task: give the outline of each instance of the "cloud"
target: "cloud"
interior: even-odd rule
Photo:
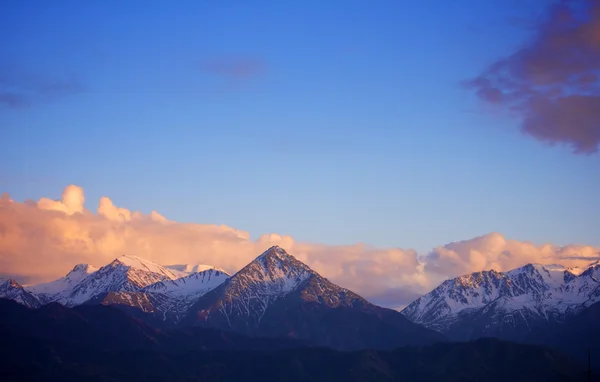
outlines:
[[[131,221],[131,213],[128,209],[116,207],[113,203],[108,197],[102,196],[99,202],[98,212],[97,210],[98,215],[102,216],[109,220],[116,221]]]
[[[38,208],[45,210],[61,211],[68,215],[71,215],[75,213],[83,213],[85,199],[83,190],[81,187],[74,185],[69,185],[64,189],[61,200],[53,200],[46,198],[41,198],[37,204]]]
[[[445,276],[453,276],[471,273],[477,271],[493,269],[499,271],[505,271],[513,269],[528,263],[553,264],[561,264],[567,267],[584,266],[597,259],[600,255],[600,248],[578,245],[557,246],[549,244],[537,246],[528,242],[509,240],[499,233],[491,233],[468,240],[450,243],[432,250],[424,260],[426,264],[425,269],[428,275],[438,274]]]
[[[234,273],[272,245],[280,245],[291,254],[336,284],[354,291],[375,302],[394,308],[399,308],[409,303],[417,296],[427,292],[446,278],[484,269],[507,270],[530,262],[547,263],[563,263],[567,265],[585,265],[599,256],[600,249],[587,246],[538,246],[528,243],[509,240],[496,233],[436,248],[424,257],[413,250],[397,248],[377,248],[363,244],[336,246],[295,241],[292,236],[269,233],[252,240],[248,232],[221,225],[182,223],[170,221],[156,211],[146,214],[116,206],[110,198],[103,196],[95,213],[86,209],[84,190],[76,185],[66,187],[60,200],[42,198],[38,201],[16,202],[5,192],[0,198],[0,275],[10,276],[23,283],[34,283],[52,280],[65,275],[76,263],[87,263],[99,267],[125,253],[137,255],[162,264],[212,264]]]
[[[389,307],[396,310],[400,311],[409,304],[421,296],[422,294],[406,288],[399,288],[397,287],[384,290],[380,293],[375,293],[370,296],[370,301],[378,305]]]
[[[73,75],[58,76],[52,75],[42,75],[29,72],[4,66],[0,68],[0,108],[6,108],[13,109],[29,107],[38,102],[54,100],[58,98],[62,98],[83,92],[84,88],[80,81]]]
[[[262,74],[266,69],[266,65],[263,61],[249,58],[237,58],[231,57],[229,58],[223,58],[210,60],[204,63],[202,67],[206,71],[211,74],[231,79],[248,79]]]
[[[576,154],[589,154],[597,152],[600,142],[600,2],[596,0],[563,0],[551,4],[544,19],[535,25],[534,36],[530,42],[509,56],[498,60],[477,77],[466,82],[464,86],[474,90],[482,101],[504,108],[521,120],[521,129],[524,133],[550,145],[563,144],[570,146]]]

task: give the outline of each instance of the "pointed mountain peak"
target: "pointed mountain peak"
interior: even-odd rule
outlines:
[[[281,295],[285,294],[295,289],[306,280],[312,277],[320,278],[320,276],[306,265],[289,254],[279,246],[273,246],[259,256],[239,271],[228,280],[226,287],[230,287],[236,290],[234,294],[245,294],[252,290],[257,295],[269,296]]]
[[[265,258],[273,258],[273,257],[281,259],[285,259],[290,258],[295,260],[295,258],[287,253],[284,249],[279,246],[276,245],[271,247],[264,252],[259,256],[258,255],[258,259]]]
[[[313,274],[317,274],[305,264],[286,252],[284,249],[278,246],[273,246],[264,252],[248,265],[247,267],[252,267],[257,264],[260,264],[264,270],[270,270],[272,271],[276,269],[285,273],[292,269]]]

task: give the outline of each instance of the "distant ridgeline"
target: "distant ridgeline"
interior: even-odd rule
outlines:
[[[345,378],[343,365],[352,365],[357,375],[370,370],[379,378],[398,378],[397,372],[417,372],[411,362],[441,368],[451,375],[456,372],[435,363],[449,361],[445,356],[434,361],[425,358],[448,351],[457,352],[455,362],[474,376],[485,370],[458,356],[489,358],[489,371],[501,367],[485,351],[499,351],[515,364],[523,363],[519,356],[528,354],[547,369],[541,380],[551,380],[556,376],[579,376],[585,369],[588,348],[600,355],[598,328],[600,305],[595,304],[600,291],[596,275],[600,265],[594,264],[580,271],[531,264],[505,273],[486,271],[449,280],[411,304],[401,313],[374,305],[351,291],[333,284],[275,245],[233,275],[207,265],[162,266],[138,257],[125,255],[98,269],[87,265],[78,265],[62,279],[25,288],[12,279],[0,282],[0,297],[20,303],[4,302],[4,307],[15,314],[4,317],[2,331],[21,344],[23,353],[40,346],[55,353],[58,342],[65,344],[65,356],[81,354],[77,341],[112,352],[136,352],[150,350],[165,355],[173,365],[183,366],[171,358],[173,352],[182,355],[198,349],[205,351],[244,350],[249,354],[223,356],[222,363],[257,362],[249,370],[276,359],[283,365],[298,359],[310,379],[316,376],[309,371],[322,365],[303,348],[319,346],[358,353],[343,353],[322,349],[317,353],[340,364],[331,367],[331,378]],[[543,348],[486,339],[466,345],[445,343],[449,340],[476,340],[482,336],[548,346],[576,357],[579,362]],[[441,380],[423,365],[422,380]],[[288,349],[284,353],[256,355],[258,350]],[[391,350],[406,346],[413,348],[386,352],[362,352],[366,349]],[[30,359],[15,360],[14,354],[9,358],[26,368]],[[74,336],[61,332],[62,325],[73,329]],[[231,378],[241,369],[231,366]],[[496,374],[512,378],[510,370]],[[88,359],[91,364],[98,368],[97,359]],[[117,371],[114,364],[101,366]],[[41,359],[49,355],[40,350]],[[56,364],[48,360],[44,367]],[[538,376],[531,367],[532,378]]]

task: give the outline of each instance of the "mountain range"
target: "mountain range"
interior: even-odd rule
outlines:
[[[482,271],[448,280],[399,312],[374,305],[355,293],[332,283],[276,245],[266,251],[233,275],[212,266],[183,264],[164,266],[130,255],[124,255],[99,268],[84,264],[77,265],[64,277],[52,282],[24,287],[13,280],[0,280],[0,298],[10,299],[34,310],[58,304],[67,307],[110,305],[156,328],[166,329],[185,328],[207,328],[254,338],[292,339],[311,346],[323,346],[341,350],[390,349],[408,345],[421,346],[449,340],[462,341],[493,337],[505,340],[555,346],[584,359],[583,348],[567,338],[578,338],[593,348],[590,338],[598,338],[595,317],[600,317],[600,263],[595,262],[581,269],[567,268],[556,265],[529,264],[507,272]]]
[[[600,301],[600,262],[595,262],[582,269],[574,268],[567,269],[559,265],[528,264],[522,267],[506,272],[486,271],[478,272],[448,280],[430,292],[411,303],[401,313],[415,322],[443,333],[453,340],[466,340],[484,337],[493,337],[519,341],[528,340],[535,341],[541,331],[547,331],[563,324],[595,303]]]
[[[215,267],[186,265],[162,266],[135,256],[125,255],[98,269],[84,264],[77,265],[64,278],[48,283],[25,287],[12,280],[3,281],[0,297],[12,299],[30,308],[56,303],[69,307],[96,305],[112,305],[157,327],[169,328],[180,327],[202,327],[234,332],[253,337],[282,338],[296,339],[315,345],[347,350],[370,348],[384,349],[407,345],[424,345],[446,340],[442,334],[414,323],[398,312],[374,305],[355,293],[332,283],[276,245],[269,249],[232,276]]]
[[[11,279],[0,280],[0,334],[4,340],[0,350],[0,376],[7,380],[51,379],[128,380],[233,380],[255,378],[281,380],[402,380],[408,376],[413,380],[579,380],[583,375],[583,364],[559,353],[564,352],[582,361],[587,359],[587,349],[600,353],[600,280],[600,262],[581,269],[566,269],[560,266],[531,264],[507,272],[483,271],[446,281],[399,312],[374,305],[355,293],[332,283],[276,245],[270,248],[233,275],[209,265],[162,265],[131,255],[124,255],[99,268],[84,264],[77,265],[64,277],[49,283],[24,286]],[[506,341],[531,343],[530,347]],[[294,370],[295,375],[286,374],[287,369]]]

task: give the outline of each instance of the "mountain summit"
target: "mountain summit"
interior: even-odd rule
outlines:
[[[100,294],[111,292],[134,292],[152,284],[163,281],[176,279],[177,277],[173,272],[157,264],[135,256],[127,255],[123,255],[100,269],[88,275],[75,286],[72,289],[67,295],[63,296],[57,301],[68,306],[72,306],[81,304]]]
[[[200,298],[189,310],[183,324],[215,328],[238,332],[252,336],[285,337],[303,340],[314,344],[344,349],[375,348],[389,348],[404,345],[426,344],[444,339],[442,335],[412,323],[396,311],[375,306],[356,294],[330,282],[278,246],[274,246],[267,250],[221,285]]]

